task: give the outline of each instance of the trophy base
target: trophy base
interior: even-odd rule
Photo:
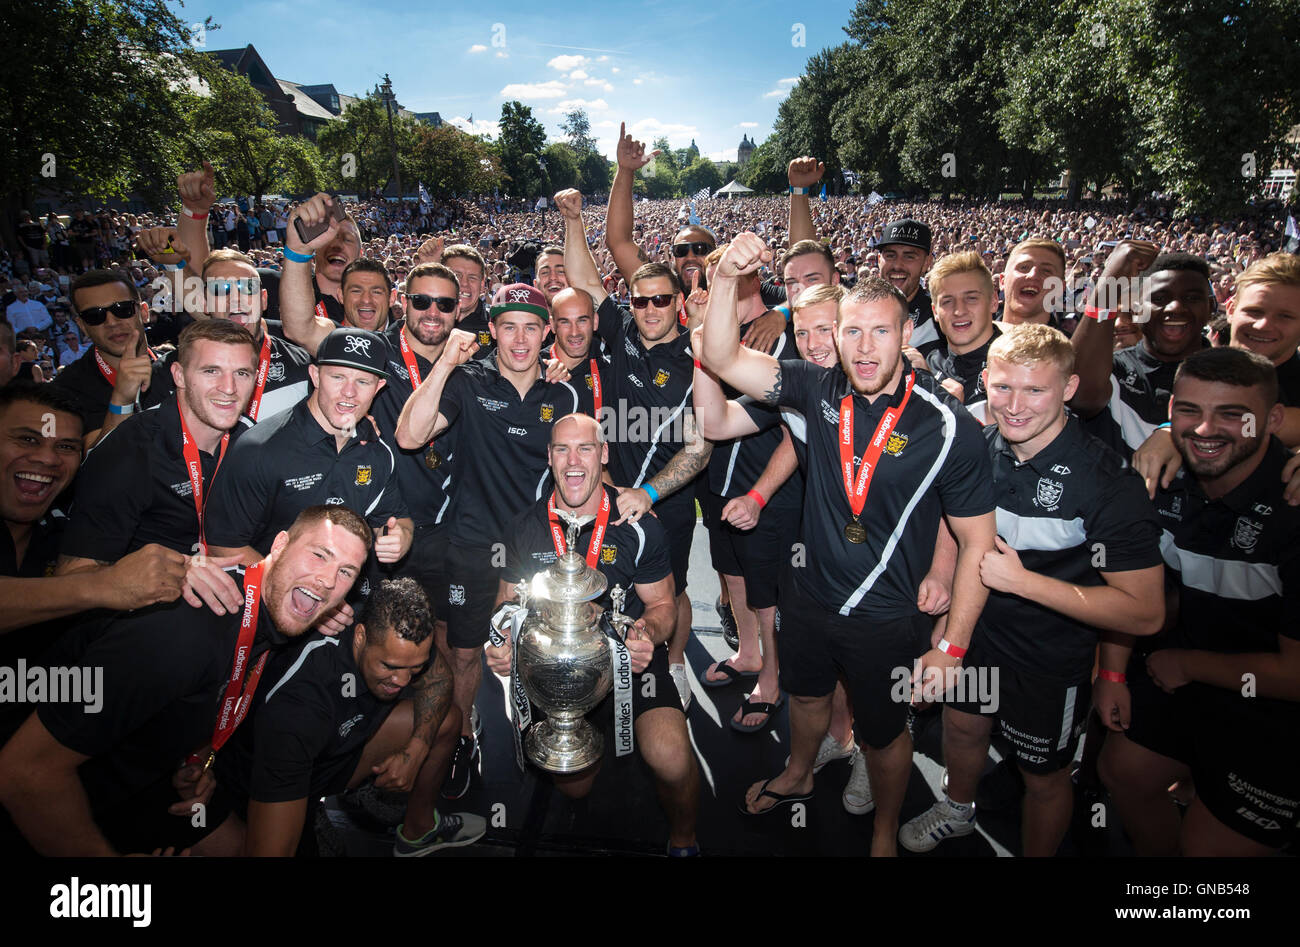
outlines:
[[[579,719],[577,726],[570,730],[557,730],[549,720],[542,721],[531,727],[525,737],[525,748],[527,757],[543,770],[555,774],[568,774],[585,770],[599,761],[603,752],[603,737],[587,721]]]

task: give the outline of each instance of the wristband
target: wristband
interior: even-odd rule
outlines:
[[[809,187],[800,187],[790,186],[788,190],[790,195],[800,195],[805,196],[809,195],[810,191]]]
[[[652,504],[657,503],[660,498],[658,491],[647,482],[643,484],[641,488],[650,496]]]
[[[967,649],[951,644],[946,638],[940,640],[936,648],[944,653],[959,659],[965,656]]]
[[[117,405],[110,402],[108,406],[109,412],[116,415],[129,415],[135,413],[135,408],[134,404],[130,405]]]
[[[1157,426],[1155,430],[1169,430],[1171,427],[1171,422],[1167,421]]]
[[[1098,679],[1120,684],[1126,684],[1126,677],[1124,673],[1102,669],[1098,673]]]
[[[183,271],[185,269],[186,265],[184,261],[174,264],[170,264],[164,263],[159,265],[164,269],[168,269],[177,272]]]
[[[282,249],[285,258],[291,261],[301,263],[306,263],[311,262],[314,258],[312,254],[304,254],[293,250],[286,245]]]
[[[207,212],[200,213],[183,206],[180,212],[183,216],[196,220],[206,221],[209,216]]]
[[[750,489],[746,494],[746,496],[754,500],[759,506],[760,510],[765,507],[766,501],[756,489]]]
[[[1110,321],[1117,313],[1113,310],[1100,310],[1093,306],[1087,306],[1084,311],[1084,316],[1095,321],[1100,322]]]
[[[695,369],[701,369],[701,364],[699,359],[695,358],[693,361]]]

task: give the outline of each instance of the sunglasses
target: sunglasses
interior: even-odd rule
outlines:
[[[117,320],[128,320],[134,318],[138,312],[138,304],[131,300],[123,300],[107,306],[90,308],[82,310],[79,314],[84,323],[89,326],[98,326],[103,324],[111,313]]]
[[[651,296],[633,296],[631,299],[632,306],[637,309],[644,309],[651,303],[658,308],[663,308],[669,305],[674,298],[674,294],[658,294]]]
[[[436,297],[426,294],[406,294],[406,298],[414,309],[418,311],[427,311],[431,305],[436,304],[439,311],[443,313],[451,313],[458,307],[458,299],[454,297]]]
[[[690,242],[671,245],[673,254],[677,258],[683,258],[692,253],[697,256],[706,256],[713,251],[714,247],[712,244],[705,242]]]
[[[206,288],[209,294],[216,296],[224,296],[232,294],[247,295],[254,295],[260,291],[260,279],[256,277],[246,278],[227,279],[221,278],[210,278],[205,281]]]

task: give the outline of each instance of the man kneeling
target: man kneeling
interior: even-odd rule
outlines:
[[[557,512],[592,518],[577,535],[588,565],[604,574],[611,590],[616,584],[629,591],[622,612],[636,619],[626,638],[634,680],[632,691],[634,742],[655,776],[659,798],[669,824],[669,855],[698,855],[695,834],[699,776],[678,694],[669,672],[667,643],[672,633],[676,612],[674,584],[666,533],[655,517],[611,524],[610,513],[616,506],[617,490],[602,483],[602,468],[609,456],[599,423],[589,416],[574,413],[554,424],[547,456],[556,488],[511,523],[498,605],[515,597],[514,584],[550,566],[565,552],[562,529],[551,530],[552,521],[559,523]],[[573,799],[589,794],[599,767],[595,765],[583,772],[555,777],[557,787]],[[508,636],[503,646],[487,646],[488,665],[498,675],[510,675],[512,647]],[[597,726],[612,718],[612,695],[590,713]],[[607,608],[608,592],[600,605]]]

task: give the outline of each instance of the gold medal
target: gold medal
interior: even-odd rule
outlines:
[[[855,519],[849,521],[845,526],[843,531],[846,539],[850,542],[856,544],[861,544],[865,542],[867,537],[867,532],[865,527]]]
[[[442,458],[434,448],[430,446],[425,455],[425,461],[426,467],[430,470],[435,470],[442,464]]]

